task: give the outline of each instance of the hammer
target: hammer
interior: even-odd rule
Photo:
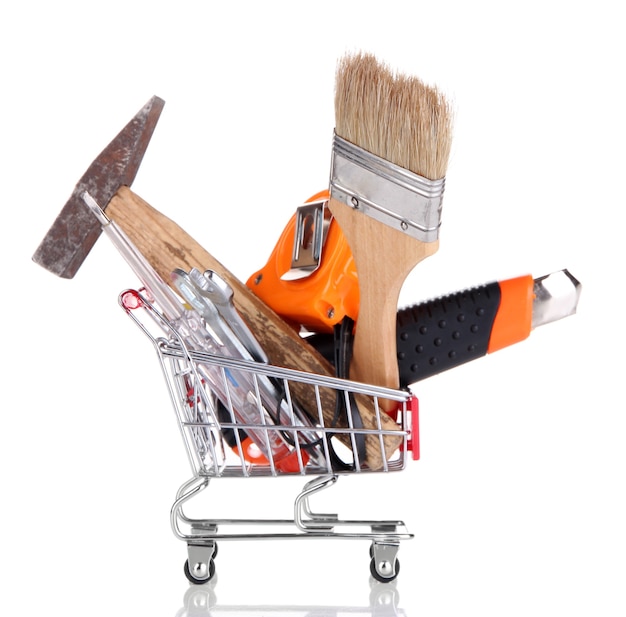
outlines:
[[[331,364],[271,309],[178,225],[155,209],[130,189],[165,102],[154,95],[91,164],[74,189],[70,197],[32,257],[35,262],[60,277],[73,278],[102,232],[100,224],[83,202],[82,195],[87,190],[106,212],[109,219],[115,221],[164,281],[171,285],[171,274],[177,268],[188,271],[196,267],[199,271],[213,270],[233,288],[233,302],[266,353],[271,364],[305,371],[324,376],[334,376],[334,370]],[[366,438],[367,465],[372,469],[380,469],[402,442],[399,425],[366,397],[359,397],[359,409],[364,429],[383,430],[382,445],[378,435],[369,434]],[[302,406],[314,417],[318,417],[314,387],[293,381],[291,385]],[[319,388],[325,422],[329,425],[334,416],[335,393],[327,388]]]

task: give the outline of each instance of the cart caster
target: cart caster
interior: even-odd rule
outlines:
[[[185,562],[184,567],[184,572],[187,579],[193,584],[200,585],[208,582],[215,576],[215,564],[214,559],[217,554],[217,543],[213,543],[206,545],[188,545],[188,558]]]
[[[370,550],[370,572],[373,578],[378,581],[383,583],[387,583],[396,579],[400,570],[400,563],[397,557],[399,547],[397,545],[372,543]]]
[[[215,576],[215,562],[211,559],[208,564],[196,563],[192,572],[189,565],[189,560],[186,560],[184,566],[184,573],[189,582],[196,585],[201,585],[210,581]],[[206,573],[206,576],[202,577],[201,575]]]
[[[372,559],[370,563],[370,572],[373,578],[378,581],[384,583],[388,583],[396,579],[400,570],[400,561],[397,559],[392,563],[385,561],[380,562]]]

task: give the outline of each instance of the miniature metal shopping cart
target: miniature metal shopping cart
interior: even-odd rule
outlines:
[[[188,545],[188,558],[185,564],[185,574],[192,583],[202,584],[214,576],[217,541],[249,539],[318,539],[327,538],[365,539],[370,541],[370,572],[375,579],[384,582],[395,580],[399,570],[398,553],[400,542],[412,537],[401,520],[341,520],[337,515],[314,513],[309,506],[310,496],[335,484],[339,475],[373,472],[391,472],[403,469],[416,437],[417,408],[410,392],[369,386],[357,382],[276,367],[262,362],[243,360],[190,348],[178,325],[168,320],[143,291],[127,290],[120,295],[120,304],[153,343],[157,352],[194,476],[180,487],[171,510],[171,523],[174,534]],[[188,517],[182,508],[217,478],[285,477],[295,475],[307,476],[306,484],[295,499],[292,519],[201,519]],[[375,423],[369,429],[359,423],[358,414],[347,413],[366,400],[375,409]],[[379,404],[383,399],[397,401],[398,408],[395,426],[384,423]],[[385,454],[374,468],[368,463],[368,452],[377,451]],[[327,401],[334,401],[334,410],[329,414]],[[393,452],[389,454],[388,440],[393,442]],[[343,419],[337,410],[344,410]]]

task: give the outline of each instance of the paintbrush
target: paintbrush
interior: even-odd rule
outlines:
[[[329,207],[346,237],[354,258],[359,281],[360,305],[349,377],[366,383],[397,388],[399,379],[396,345],[396,316],[400,290],[406,278],[417,263],[437,250],[445,176],[451,147],[452,115],[450,104],[439,90],[424,83],[416,77],[396,73],[367,52],[342,57],[337,66],[335,97],[335,131],[332,150]],[[385,402],[383,406],[388,412],[395,404]]]

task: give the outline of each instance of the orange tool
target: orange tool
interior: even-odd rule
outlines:
[[[253,292],[284,319],[296,328],[303,327],[313,332],[330,332],[346,315],[356,321],[359,307],[359,290],[356,269],[350,249],[343,233],[335,219],[331,217],[326,205],[329,198],[329,191],[321,191],[313,196],[292,216],[280,237],[266,265],[249,277],[246,284]]]
[[[540,278],[527,275],[486,284],[400,309],[397,314],[397,346],[400,383],[403,387],[526,339],[534,328],[572,314],[576,311],[581,285],[566,269]],[[312,228],[297,223],[307,215],[296,213],[287,224],[265,266],[249,277],[247,286],[286,321],[313,334],[306,339],[332,361],[332,328],[347,316],[357,322],[359,309],[359,289],[357,273],[349,246],[335,219],[331,217],[321,241],[311,253],[317,254],[312,266],[298,254],[315,236],[315,221],[311,222]],[[306,204],[321,204],[328,198],[328,191],[323,191],[310,198]]]

